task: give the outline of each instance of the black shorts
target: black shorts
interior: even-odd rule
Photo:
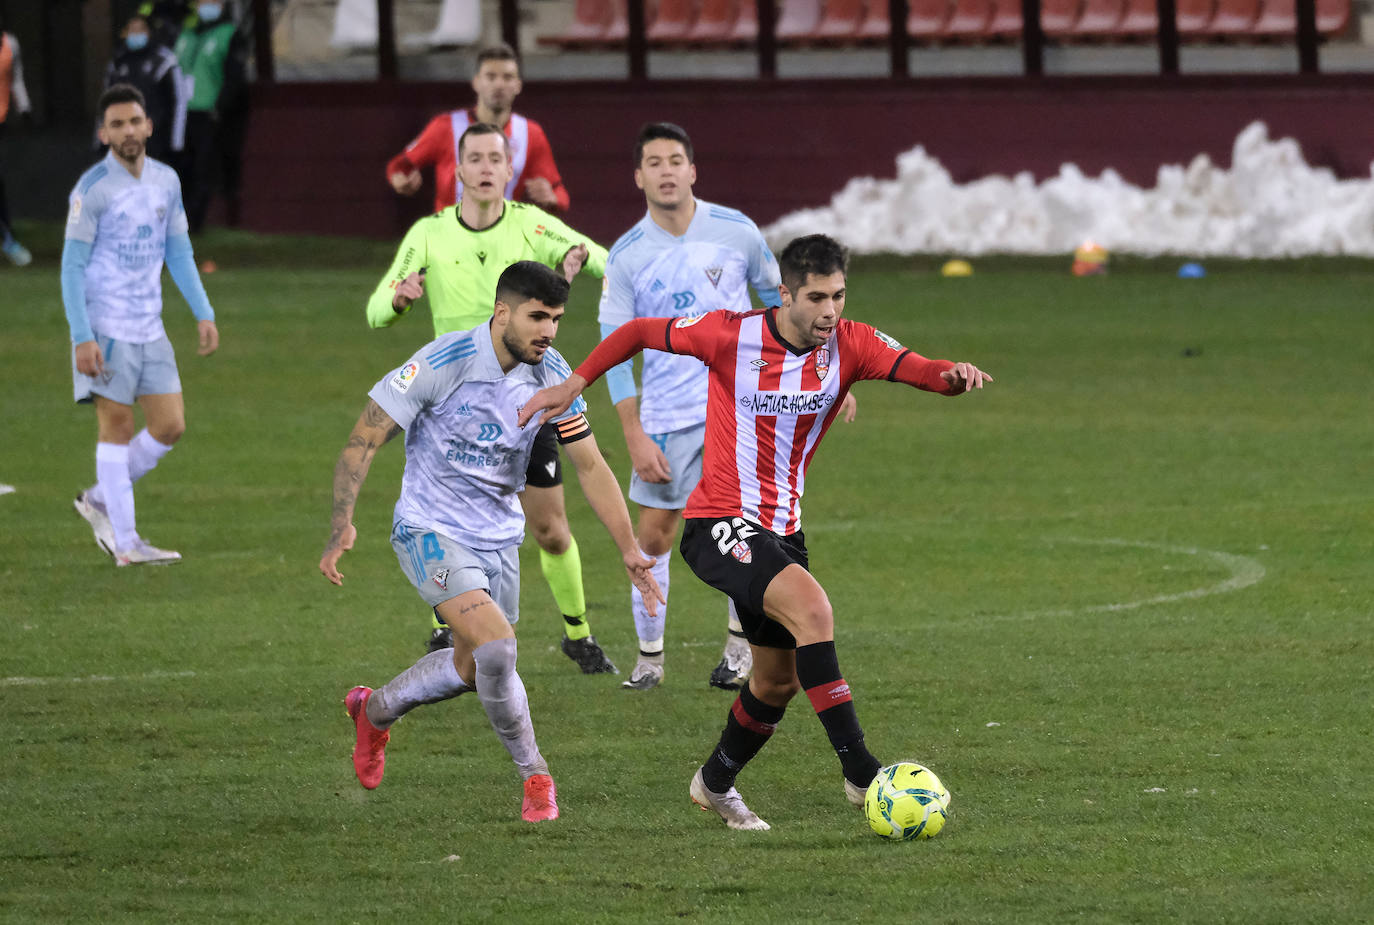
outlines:
[[[550,423],[542,426],[538,432],[533,447],[526,475],[526,486],[544,488],[560,486],[562,481],[561,459],[555,426]]]
[[[691,518],[686,520],[680,546],[683,559],[700,579],[733,600],[746,637],[755,645],[784,649],[795,649],[796,641],[788,629],[765,615],[763,605],[764,594],[770,582],[789,565],[797,564],[809,570],[809,560],[802,532],[781,536],[739,517],[726,518]]]

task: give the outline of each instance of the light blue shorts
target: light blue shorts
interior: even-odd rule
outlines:
[[[72,365],[75,401],[79,403],[91,402],[96,394],[123,405],[133,405],[137,397],[147,395],[181,393],[182,389],[172,345],[166,336],[148,343],[132,343],[97,334],[95,340],[103,355],[105,372],[99,377],[86,376],[76,369],[75,345],[72,349]]]
[[[645,482],[632,472],[629,494],[631,500],[645,507],[668,510],[680,510],[685,508],[688,498],[701,478],[704,445],[705,423],[669,433],[649,435],[665,454],[673,477],[668,483],[660,484]]]
[[[496,550],[478,550],[472,549],[445,535],[401,521],[394,524],[391,541],[401,567],[422,598],[431,608],[471,590],[485,590],[502,610],[509,623],[514,624],[519,620],[519,568],[518,545]]]

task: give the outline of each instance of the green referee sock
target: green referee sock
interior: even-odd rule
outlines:
[[[572,640],[584,639],[592,633],[585,619],[586,608],[579,549],[574,536],[567,550],[561,555],[552,554],[540,548],[541,569],[565,622],[565,635]]]

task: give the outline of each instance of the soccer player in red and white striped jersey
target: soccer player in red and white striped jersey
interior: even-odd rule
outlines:
[[[559,414],[596,378],[646,347],[696,356],[710,368],[704,476],[688,501],[681,551],[698,578],[733,598],[754,654],[753,675],[732,706],[718,745],[691,782],[691,798],[738,829],[767,829],[769,825],[748,809],[733,786],[736,775],[769,739],[792,696],[804,689],[841,762],[847,799],[858,806],[881,763],[867,750],[849,689],[840,671],[834,641],[833,612],[824,590],[809,572],[799,510],[806,470],[852,383],[867,379],[888,379],[952,397],[982,387],[992,378],[972,364],[924,358],[871,326],[841,318],[845,306],[847,255],[841,245],[824,235],[812,235],[792,241],[780,256],[782,306],[741,314],[719,311],[696,317],[635,319],[608,336],[566,382],[534,395],[519,415],[522,425],[543,408]]]

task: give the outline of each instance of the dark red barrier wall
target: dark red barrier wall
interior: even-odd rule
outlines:
[[[697,149],[698,195],[743,209],[761,225],[797,208],[823,205],[853,176],[894,177],[896,155],[920,143],[960,180],[1027,169],[1043,179],[1069,160],[1091,175],[1111,166],[1133,183],[1152,187],[1159,164],[1187,162],[1200,151],[1227,166],[1235,135],[1254,119],[1267,121],[1272,135],[1298,138],[1308,161],[1349,177],[1369,177],[1374,154],[1374,74],[1344,77],[1148,78],[1014,80],[697,82],[579,82],[527,84],[518,108],[544,125],[573,199],[570,223],[607,244],[643,214],[643,199],[631,180],[633,135],[645,120],[671,120],[689,129]],[[384,165],[435,112],[469,103],[470,90],[461,81],[454,84],[300,84],[257,87],[245,159],[244,225],[255,230],[396,237],[433,202],[429,187],[414,201],[394,196],[384,178]]]

